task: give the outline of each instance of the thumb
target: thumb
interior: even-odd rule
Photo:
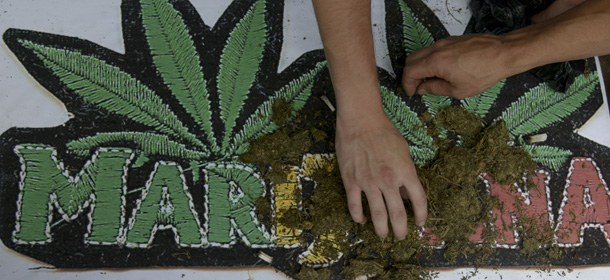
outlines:
[[[450,83],[443,79],[435,78],[427,79],[425,82],[421,83],[417,89],[418,93],[423,95],[426,94],[430,94],[442,96],[451,96],[451,92],[453,91],[453,87]]]

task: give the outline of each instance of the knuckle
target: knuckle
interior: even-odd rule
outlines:
[[[431,45],[432,46],[437,47],[441,47],[446,45],[450,43],[451,39],[454,39],[451,37],[447,37],[449,38],[437,40],[436,42]]]
[[[357,202],[352,202],[348,203],[348,208],[350,213],[355,216],[360,216],[361,214],[361,207],[359,203]]]
[[[345,177],[343,178],[342,179],[343,183],[345,187],[346,191],[352,191],[357,189],[355,182],[357,181],[349,177]]]
[[[451,57],[451,55],[450,51],[443,49],[439,49],[430,55],[429,60],[430,58],[430,63],[438,63],[443,62],[447,60]]]
[[[391,187],[395,185],[395,181],[396,181],[395,177],[394,172],[391,167],[385,166],[381,166],[379,169],[379,173],[383,182],[386,186]]]
[[[360,182],[363,182],[363,187],[369,188],[373,185],[375,185],[375,177],[372,173],[366,172],[368,173],[363,173],[360,177]]]
[[[407,216],[405,211],[393,211],[390,213],[390,217],[394,224],[394,222],[396,222],[403,221],[407,219]]]
[[[374,221],[382,221],[386,219],[386,211],[381,209],[375,209],[377,210],[373,210],[371,214]]]
[[[414,199],[411,201],[412,207],[427,212],[427,199]]]
[[[442,63],[444,59],[444,55],[440,52],[435,52],[431,54],[426,58],[426,64],[430,66],[428,67],[433,67]]]

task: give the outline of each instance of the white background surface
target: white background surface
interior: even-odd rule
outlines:
[[[46,0],[0,0],[0,33],[12,27],[46,32],[82,38],[121,53],[124,51],[121,29],[120,0]],[[0,134],[11,127],[49,127],[61,125],[69,119],[69,114],[63,104],[44,89],[28,74],[9,50],[3,41],[0,45]],[[47,265],[13,252],[0,243],[0,279],[198,279],[286,279],[282,274],[271,269],[243,269],[238,271],[189,269],[149,269],[116,271],[104,270],[70,271],[49,269]],[[282,70],[303,53],[322,47],[310,0],[286,0],[284,16],[284,43],[278,71]],[[424,0],[439,17],[451,34],[458,35],[462,33],[470,15],[467,4],[468,0],[451,1],[433,0]],[[391,71],[387,57],[383,0],[373,0],[373,10],[376,56],[379,66]],[[559,272],[543,272],[522,269],[518,270],[482,270],[474,279],[546,279],[559,277]],[[582,135],[610,146],[610,133],[606,132],[610,121],[607,106],[603,106],[592,121],[579,130]],[[191,0],[206,24],[212,26],[232,0]],[[598,267],[573,271],[560,279],[604,279],[610,269]],[[454,279],[470,274],[468,269],[441,272],[439,279]]]

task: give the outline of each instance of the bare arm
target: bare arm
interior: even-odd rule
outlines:
[[[419,51],[408,57],[403,75],[403,86],[410,96],[417,91],[423,94],[429,93],[464,98],[480,93],[504,78],[546,64],[583,58],[610,53],[610,0],[588,0],[556,17],[501,36],[484,34],[467,35],[440,40],[428,48]],[[536,20],[544,20],[555,11],[551,10],[542,16],[532,18]],[[565,2],[571,0],[559,0],[555,2]]]
[[[370,1],[360,0],[313,0],[315,10],[337,100],[337,116],[336,145],[338,161],[346,191],[350,212],[355,222],[364,223],[366,219],[363,214],[361,195],[363,191],[367,197],[376,233],[383,238],[388,234],[388,213],[395,237],[402,239],[407,235],[407,220],[405,208],[401,197],[410,199],[414,208],[415,222],[422,226],[427,216],[427,205],[425,193],[417,177],[413,163],[410,157],[408,145],[383,110],[379,90],[372,35]]]

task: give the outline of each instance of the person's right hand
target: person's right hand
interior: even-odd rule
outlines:
[[[506,72],[508,68],[501,48],[506,43],[498,36],[486,34],[473,34],[442,39],[428,47],[418,51],[407,57],[402,78],[402,85],[409,97],[416,93],[423,94],[429,94],[449,96],[460,99],[476,95],[484,91],[512,73]]]
[[[339,114],[337,118],[336,141],[336,151],[340,169],[347,195],[349,211],[354,221],[360,223],[366,222],[362,205],[362,192],[366,194],[371,214],[371,218],[377,235],[383,238],[388,235],[388,216],[392,226],[394,236],[401,241],[407,234],[407,217],[403,199],[410,199],[414,212],[416,225],[423,226],[427,216],[427,198],[416,173],[415,167],[410,156],[408,144],[401,134],[382,109],[372,106],[363,111],[355,112],[357,116],[346,118]]]
[[[583,3],[586,0],[556,0],[549,8],[531,18],[532,22],[545,24],[538,24],[503,35],[479,34],[474,34],[452,37],[440,40],[428,47],[418,51],[407,57],[405,64],[402,80],[403,87],[409,96],[417,93],[449,96],[460,99],[476,95],[486,90],[504,78],[530,69],[545,64],[595,55],[605,50],[602,44],[593,45],[585,42],[594,36],[573,33],[574,28],[561,27],[557,28],[547,24],[550,20]],[[602,20],[590,19],[591,23],[584,20],[576,21],[571,17],[586,17],[590,11],[603,10],[607,4],[602,1],[598,1],[563,20],[564,25],[599,25]],[[542,35],[549,32],[553,34],[557,32],[568,34],[573,37],[573,41],[588,46],[584,48],[578,44],[565,43],[558,46],[555,42],[557,35]]]

